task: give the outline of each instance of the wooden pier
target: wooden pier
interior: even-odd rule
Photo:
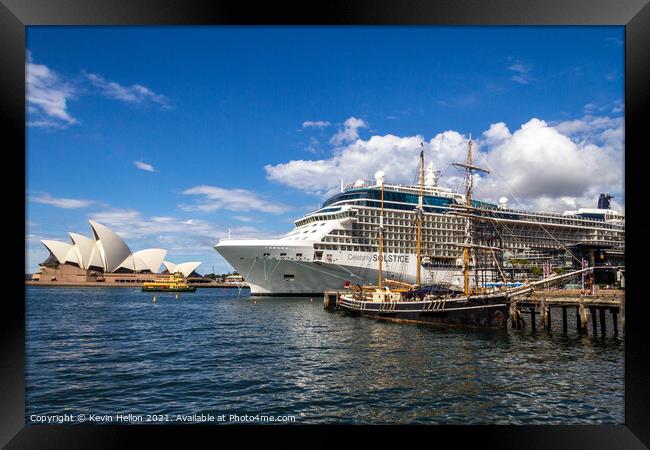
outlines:
[[[325,310],[331,310],[336,309],[338,305],[339,297],[342,294],[348,293],[351,291],[344,289],[339,290],[328,290],[324,291],[323,305]]]
[[[589,335],[589,316],[591,320],[591,336],[596,337],[607,338],[607,312],[611,317],[613,336],[618,338],[619,332],[624,334],[625,314],[625,298],[623,290],[601,290],[594,295],[584,294],[577,290],[540,290],[533,293],[512,298],[510,304],[510,316],[511,326],[516,329],[521,329],[529,325],[532,332],[536,330],[538,320],[536,316],[539,316],[539,326],[546,331],[551,331],[553,311],[561,310],[562,333],[566,335],[569,330],[567,315],[568,309],[575,309],[576,315],[576,332],[580,335]],[[525,322],[528,316],[528,324]]]
[[[564,335],[569,334],[568,309],[576,310],[575,329],[577,334],[585,336],[590,335],[589,328],[593,337],[603,338],[608,336],[607,325],[607,312],[611,315],[612,334],[615,338],[624,333],[625,317],[625,298],[623,290],[601,290],[593,295],[582,294],[580,290],[540,290],[514,297],[510,301],[509,319],[511,328],[520,330],[529,327],[532,332],[536,332],[538,327],[547,332],[551,331],[555,312],[559,312],[557,320],[561,320],[561,328]],[[323,302],[324,309],[332,310],[337,308],[340,295],[350,293],[350,289],[325,290]]]

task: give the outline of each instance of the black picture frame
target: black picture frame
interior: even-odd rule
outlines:
[[[0,445],[10,448],[107,448],[129,446],[135,437],[145,437],[147,447],[155,445],[152,440],[189,446],[188,441],[207,438],[206,445],[217,445],[224,434],[237,434],[238,443],[263,438],[267,448],[274,441],[281,446],[330,447],[334,441],[351,435],[363,439],[394,439],[402,445],[419,445],[417,439],[424,439],[432,445],[450,442],[459,445],[473,444],[485,448],[570,448],[574,449],[647,448],[650,444],[650,414],[648,339],[644,332],[648,309],[642,290],[643,218],[646,208],[643,157],[647,150],[643,117],[649,117],[650,51],[650,7],[647,0],[556,0],[540,2],[532,0],[393,1],[381,0],[316,2],[311,4],[246,3],[229,0],[216,3],[196,1],[151,0],[123,2],[107,0],[0,0],[0,122],[4,130],[5,198],[6,216],[11,216],[5,236],[14,231],[18,235],[20,215],[25,215],[25,197],[16,192],[21,169],[25,173],[25,27],[32,25],[259,25],[263,24],[432,25],[625,25],[625,132],[626,243],[628,266],[626,270],[625,391],[625,425],[561,426],[488,426],[374,427],[253,426],[151,426],[25,425],[24,274],[15,273],[24,268],[25,249],[16,244],[15,264],[5,264],[9,273],[4,282],[12,287],[3,300],[0,315]],[[313,434],[308,440],[295,438],[306,433]]]

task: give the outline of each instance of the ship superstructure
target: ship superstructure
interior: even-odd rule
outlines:
[[[597,208],[566,212],[562,214],[510,209],[504,197],[496,204],[472,199],[468,204],[466,195],[438,186],[438,173],[429,164],[419,185],[386,184],[381,180],[372,181],[358,180],[326,200],[318,210],[309,213],[295,221],[295,228],[278,240],[223,240],[214,247],[245,279],[254,295],[320,295],[326,290],[377,282],[379,270],[379,253],[382,257],[384,278],[415,284],[418,270],[417,245],[419,198],[423,199],[420,237],[422,284],[442,284],[462,289],[467,282],[463,277],[463,266],[467,264],[464,244],[467,233],[471,231],[475,245],[501,250],[482,252],[482,257],[474,257],[468,262],[473,274],[470,284],[474,285],[506,277],[500,268],[512,269],[523,260],[530,266],[541,266],[546,263],[565,268],[580,267],[581,261],[576,255],[584,249],[604,249],[615,254],[624,255],[624,216],[609,209],[609,196],[601,197]],[[383,247],[380,254],[378,246],[383,182]]]

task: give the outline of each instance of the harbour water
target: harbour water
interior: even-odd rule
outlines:
[[[141,414],[171,415],[186,414],[295,416],[295,423],[396,424],[620,424],[624,422],[624,343],[619,338],[593,339],[571,333],[562,337],[560,320],[554,319],[551,336],[539,328],[533,336],[529,330],[475,330],[425,325],[392,324],[323,310],[321,298],[250,298],[246,289],[201,289],[189,294],[159,294],[153,303],[153,294],[127,288],[52,288],[27,286],[26,294],[26,422],[34,415],[61,414],[88,415]],[[570,324],[576,321],[569,311]]]

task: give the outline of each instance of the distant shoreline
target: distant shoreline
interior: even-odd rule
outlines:
[[[25,286],[54,287],[89,287],[112,288],[141,288],[144,283],[122,283],[88,282],[79,283],[65,282],[60,283],[56,282],[47,282],[27,280],[25,282]],[[239,285],[231,283],[190,283],[191,286],[195,286],[198,288],[216,288],[229,289],[249,288],[248,284]]]

